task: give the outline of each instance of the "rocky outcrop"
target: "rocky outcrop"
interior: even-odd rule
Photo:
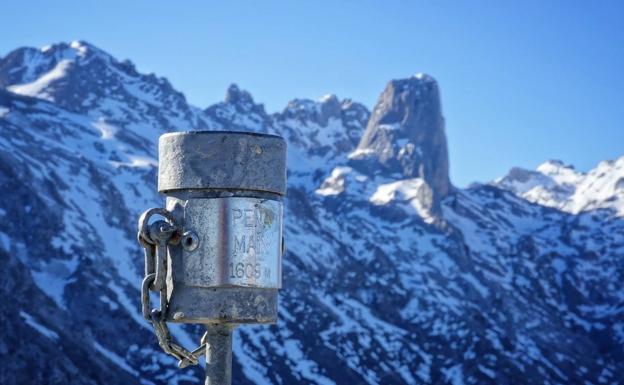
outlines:
[[[428,75],[419,74],[409,78],[390,81],[378,100],[356,152],[351,157],[356,165],[359,161],[374,162],[380,166],[371,168],[376,173],[384,173],[392,175],[399,179],[421,178],[428,184],[433,192],[435,205],[451,191],[449,176],[448,152],[441,106],[439,89],[436,81]],[[365,167],[370,170],[370,166]]]

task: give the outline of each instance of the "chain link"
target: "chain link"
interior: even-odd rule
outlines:
[[[168,308],[166,279],[167,269],[167,249],[168,245],[177,243],[179,236],[179,230],[170,211],[160,208],[153,208],[144,212],[139,219],[138,241],[144,249],[145,263],[145,277],[142,282],[141,291],[142,312],[145,319],[151,322],[159,343],[163,351],[179,360],[178,364],[180,368],[198,364],[200,356],[206,352],[205,333],[202,338],[201,344],[197,349],[190,351],[174,342],[172,338],[166,322]],[[159,292],[160,309],[150,309],[150,291]],[[168,221],[158,220],[150,225],[149,221],[155,214],[164,218]]]

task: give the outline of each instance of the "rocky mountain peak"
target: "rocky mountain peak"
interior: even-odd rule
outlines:
[[[70,43],[60,43],[43,47],[39,49],[27,47],[18,49],[8,54],[0,63],[0,85],[12,93],[49,101],[66,110],[76,113],[87,114],[94,118],[106,117],[107,121],[128,126],[149,120],[162,130],[171,129],[178,121],[185,121],[189,127],[199,128],[203,126],[194,109],[187,104],[184,95],[173,88],[165,78],[139,73],[132,62],[128,60],[119,61],[106,52],[85,41],[74,41]],[[141,131],[144,124],[136,130]]]
[[[543,163],[534,171],[520,168],[512,168],[508,174],[496,180],[490,184],[511,192],[529,201],[545,206],[554,207],[561,210],[574,213],[599,209],[604,209],[620,216],[624,214],[624,163],[624,157],[614,160],[604,161],[588,172],[577,171],[574,167],[559,160],[550,160]]]
[[[326,162],[331,158],[335,160],[342,158],[355,149],[370,115],[366,107],[349,99],[339,99],[335,94],[328,94],[316,100],[308,99],[292,99],[282,112],[273,114],[275,120],[281,133],[288,138],[290,144],[303,149],[309,155],[324,157]]]
[[[232,83],[226,91],[224,101],[215,104],[205,109],[204,113],[210,118],[208,119],[216,123],[218,128],[224,129],[244,131],[257,131],[265,133],[271,131],[272,119],[266,112],[263,104],[257,104],[254,100],[250,92],[241,88],[236,84]]]
[[[331,119],[341,119],[342,108],[341,103],[336,95],[330,94],[322,97],[317,101],[309,99],[295,99],[291,100],[281,114],[284,119],[291,119],[303,122],[310,122],[315,123],[325,128]]]
[[[567,164],[560,160],[551,159],[545,162],[538,166],[537,171],[546,175],[571,175],[578,176],[579,174],[572,165]]]
[[[43,47],[39,49],[31,47],[23,47],[10,52],[4,59],[0,60],[0,86],[17,88],[17,86],[33,82],[46,75],[47,85],[63,76],[71,66],[77,65],[81,66],[97,60],[112,62],[116,61],[112,56],[91,44],[84,41],[74,41],[70,43],[63,42]],[[29,90],[22,90],[25,95]]]
[[[237,84],[233,83],[227,88],[226,95],[224,101],[225,103],[246,106],[251,106],[255,105],[254,99],[251,94],[247,91],[241,89]]]
[[[381,95],[373,111],[363,136],[355,152],[351,154],[351,159],[355,167],[363,162],[367,164],[371,162],[380,164],[380,170],[399,179],[421,178],[429,185],[433,193],[434,201],[438,202],[450,192],[451,188],[448,171],[448,152],[440,100],[440,94],[437,82],[430,75],[418,74],[408,78],[390,81]],[[359,167],[371,170],[370,167]]]
[[[340,102],[337,96],[333,94],[329,94],[324,96],[319,100],[320,104],[320,118],[325,124],[331,118],[341,118],[341,113],[342,107]]]

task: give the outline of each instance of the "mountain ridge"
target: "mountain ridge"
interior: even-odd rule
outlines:
[[[624,156],[615,159],[602,161],[593,168],[586,172],[579,172],[572,166],[558,160],[548,160],[537,167],[534,171],[518,168],[514,168],[505,176],[490,183],[494,185],[510,191],[532,202],[574,213],[591,210],[604,209],[612,209],[615,215],[624,216],[624,194],[621,190],[624,186]]]
[[[15,384],[27,381],[86,384],[103,383],[103,372],[114,383],[190,384],[200,378],[200,369],[177,370],[173,361],[161,353],[148,326],[141,317],[138,304],[142,262],[133,224],[143,209],[164,204],[156,189],[156,139],[167,130],[235,129],[282,134],[289,143],[289,178],[285,230],[287,241],[278,325],[248,326],[238,328],[234,341],[235,385],[262,384],[577,383],[619,383],[618,373],[624,371],[624,293],[621,287],[624,221],[608,197],[579,211],[529,201],[520,189],[506,189],[500,181],[461,189],[450,186],[443,195],[448,166],[442,159],[425,167],[442,169],[442,179],[418,170],[423,158],[408,156],[381,168],[355,160],[364,131],[388,122],[372,120],[365,106],[336,98],[294,103],[292,111],[267,114],[246,90],[230,88],[224,101],[204,109],[191,106],[173,89],[164,88],[156,76],[132,75],[99,64],[51,87],[52,101],[0,89],[0,187],[12,194],[0,203],[0,256],[10,268],[0,269],[0,290],[12,309],[0,318],[1,383]],[[428,127],[438,140],[444,132],[440,112],[414,122],[413,102],[398,114],[408,120],[380,148]],[[603,179],[604,166],[586,174],[610,183],[586,184],[607,189],[618,185],[619,161],[614,161],[613,176]],[[195,346],[199,330],[173,326],[173,333],[187,347]],[[0,63],[0,80],[5,88],[12,86],[6,74],[12,69],[5,57]],[[99,92],[84,106],[71,93],[88,94],[92,86]],[[40,358],[52,354],[58,359],[52,371]],[[16,343],[37,336],[35,345]],[[537,172],[553,180],[552,169]],[[10,296],[17,290],[31,299]],[[76,356],[73,351],[86,352],[87,360]]]

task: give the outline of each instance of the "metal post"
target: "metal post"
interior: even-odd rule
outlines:
[[[159,141],[159,167],[158,190],[166,196],[166,207],[147,210],[140,218],[138,240],[145,249],[145,276],[142,287],[143,316],[153,324],[161,348],[179,360],[180,368],[198,363],[201,355],[206,354],[206,385],[230,385],[232,373],[232,331],[237,325],[254,323],[271,324],[277,321],[278,292],[282,285],[283,225],[283,199],[286,193],[286,142],[279,136],[244,132],[178,132],[162,135]],[[191,352],[174,342],[166,322],[205,324],[207,331],[200,347]],[[150,310],[150,290],[160,294],[160,309]],[[159,222],[150,219],[155,216],[163,217]]]
[[[205,385],[227,385],[231,384],[232,366],[232,333],[234,327],[226,324],[206,325],[207,332],[203,342],[207,344],[206,355],[205,380]]]

